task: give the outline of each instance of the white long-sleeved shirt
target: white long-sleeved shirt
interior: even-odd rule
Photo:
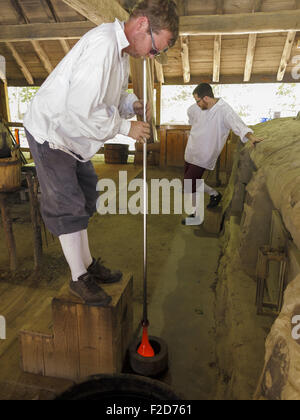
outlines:
[[[58,65],[43,84],[31,103],[24,119],[24,125],[37,142],[42,143],[48,141],[51,148],[59,149],[71,154],[79,160],[88,161],[96,154],[104,142],[114,137],[118,134],[128,135],[130,128],[130,122],[125,119],[134,117],[133,103],[139,99],[133,94],[127,94],[129,71],[129,56],[125,52],[122,56],[122,49],[126,48],[129,44],[124,31],[124,24],[116,19],[114,23],[103,24],[86,33]]]
[[[209,110],[203,110],[196,104],[192,105],[188,110],[189,124],[192,126],[185,152],[185,161],[203,168],[214,170],[218,158],[227,140],[230,130],[240,137],[242,142],[245,143],[249,140],[246,136],[247,133],[253,133],[252,129],[248,128],[242,120],[226,102],[220,98],[216,104]]]

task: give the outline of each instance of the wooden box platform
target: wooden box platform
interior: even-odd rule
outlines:
[[[61,295],[52,300],[52,312],[53,326],[52,331],[35,332],[24,330],[20,332],[21,356],[21,367],[26,372],[47,376],[76,380],[80,380],[94,374],[111,373],[117,373],[121,372],[128,347],[132,339],[133,329],[133,308],[132,304],[133,286],[133,280],[132,275],[126,274],[120,283],[102,286],[113,299],[108,307],[95,307],[83,304],[80,299],[68,293],[68,287],[65,287],[66,292],[62,291]]]

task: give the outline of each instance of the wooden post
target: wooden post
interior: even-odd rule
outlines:
[[[161,83],[158,83],[156,87],[156,125],[159,126],[161,125]]]
[[[3,226],[3,227],[6,239],[9,254],[10,262],[10,270],[14,273],[17,269],[17,263],[16,250],[15,241],[12,228],[12,223],[9,214],[9,212],[6,201],[6,194],[2,193],[0,193],[0,203]]]
[[[7,83],[1,80],[0,81],[0,117],[2,117],[6,122],[10,121],[10,114],[8,96]]]

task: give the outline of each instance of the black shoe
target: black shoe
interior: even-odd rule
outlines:
[[[222,198],[222,194],[220,193],[216,196],[210,196],[210,201],[208,205],[207,204],[207,209],[210,209],[215,207],[218,206],[218,205]]]
[[[110,303],[112,298],[108,295],[105,292],[100,286],[98,286],[93,276],[89,273],[85,273],[78,278],[78,281],[72,281],[71,279],[70,286],[70,292],[80,298],[83,302],[92,306],[106,306]]]
[[[114,283],[120,281],[122,277],[122,272],[118,270],[116,271],[112,271],[105,267],[99,258],[96,260],[94,257],[91,265],[87,268],[88,273],[92,275],[97,283],[101,283],[105,284]]]

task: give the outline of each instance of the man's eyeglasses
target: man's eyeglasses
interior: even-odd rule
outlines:
[[[149,25],[150,33],[152,41],[152,48],[149,52],[150,54],[154,56],[158,56],[162,53],[166,53],[169,49],[169,47],[168,47],[161,51],[156,48],[153,35],[152,29],[150,25],[149,23]]]

